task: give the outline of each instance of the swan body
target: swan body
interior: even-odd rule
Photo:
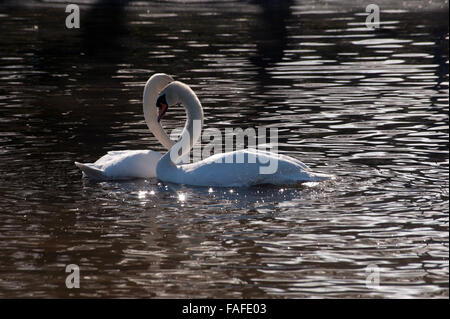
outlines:
[[[276,185],[291,185],[306,181],[321,181],[328,178],[328,175],[314,173],[303,163],[290,157],[284,155],[250,149],[236,151],[213,155],[201,161],[190,164],[178,165],[163,164],[163,163],[157,165],[157,178],[163,181],[196,186],[239,187],[269,184]],[[272,174],[261,174],[260,167],[265,167],[272,161],[277,161],[278,165],[276,173]],[[237,162],[239,158],[243,158],[243,163]],[[256,158],[256,162],[252,162],[249,158]]]
[[[211,186],[234,187],[248,186],[265,184],[282,185],[291,185],[301,182],[321,181],[331,177],[327,175],[314,173],[304,164],[300,161],[287,156],[270,152],[249,149],[217,154],[201,161],[189,164],[177,165],[179,159],[189,153],[195,143],[199,139],[203,122],[203,112],[201,104],[194,92],[186,85],[175,80],[161,92],[157,102],[157,107],[165,111],[172,105],[181,103],[185,107],[187,114],[186,124],[179,140],[166,154],[161,157],[157,164],[156,170],[157,178],[162,181],[197,186]],[[267,163],[276,163],[277,169],[270,174],[262,173],[262,169],[270,164]],[[200,124],[195,127],[195,121]]]
[[[124,151],[110,151],[99,159],[94,163],[83,163],[75,162],[75,165],[82,170],[83,176],[95,180],[116,180],[138,178],[156,178],[156,166],[162,154],[158,152],[150,150],[126,150]],[[165,74],[159,73],[152,76],[147,82],[144,89],[143,106],[144,116],[148,127],[154,134],[159,141],[169,150],[174,144],[167,135],[157,119],[158,117],[157,111],[154,106],[159,92],[170,83],[173,81],[173,78]]]

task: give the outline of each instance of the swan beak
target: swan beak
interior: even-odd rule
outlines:
[[[160,121],[166,112],[168,108],[168,106],[165,95],[164,93],[163,95],[159,96],[157,100],[156,107],[159,109],[157,121],[160,122]]]
[[[168,108],[168,105],[163,103],[161,103],[161,107],[159,109],[157,121],[160,122],[160,121],[166,112]]]

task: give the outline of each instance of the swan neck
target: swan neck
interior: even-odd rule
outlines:
[[[188,154],[196,143],[200,138],[203,124],[203,110],[200,102],[195,93],[186,85],[179,83],[179,85],[175,86],[177,93],[179,102],[184,106],[187,118],[184,128],[179,139],[166,155],[170,156],[171,162],[175,164],[183,157]]]
[[[157,139],[166,149],[170,149],[175,143],[169,137],[161,125],[157,120],[157,114],[156,101],[159,93],[163,88],[159,88],[151,82],[151,78],[146,84],[144,89],[143,100],[143,111],[145,120],[147,125],[149,129],[154,135]]]

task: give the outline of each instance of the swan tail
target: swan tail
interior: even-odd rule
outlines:
[[[80,162],[74,162],[77,167],[83,172],[83,176],[87,177],[91,179],[99,180],[103,180],[107,179],[107,176],[105,176],[104,172],[101,170],[88,164],[78,163]]]
[[[333,175],[326,174],[320,173],[314,173],[311,177],[311,181],[316,182],[324,181],[329,180],[334,180],[336,177]]]

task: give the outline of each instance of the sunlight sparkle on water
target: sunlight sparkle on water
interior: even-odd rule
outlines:
[[[149,191],[139,191],[138,193],[138,197],[139,199],[143,199],[146,198],[147,194],[150,195],[155,195],[155,191],[153,190]]]
[[[146,197],[147,191],[139,191],[138,194],[138,198],[142,199]]]

